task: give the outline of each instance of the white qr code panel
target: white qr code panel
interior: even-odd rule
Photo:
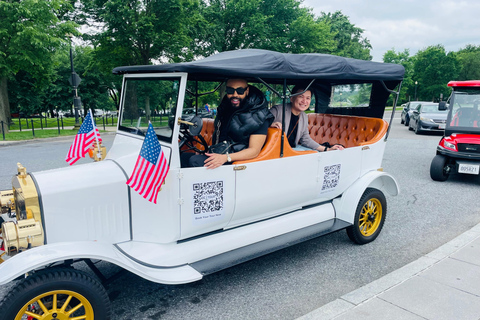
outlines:
[[[205,222],[209,220],[215,220],[223,218],[224,208],[224,181],[219,181],[215,181],[195,183],[193,185],[193,218],[195,222]]]
[[[322,192],[329,191],[333,190],[338,185],[340,177],[341,168],[341,164],[335,164],[337,165],[325,166],[324,169],[324,178],[322,188]]]

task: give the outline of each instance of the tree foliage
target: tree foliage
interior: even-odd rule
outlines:
[[[441,94],[444,97],[448,97],[450,91],[448,88],[447,83],[452,80],[458,78],[458,74],[460,69],[460,65],[454,52],[447,53],[442,45],[437,45],[435,46],[431,46],[417,53],[414,64],[414,80],[418,81],[417,92],[417,96],[419,100],[434,101],[438,101]]]
[[[395,49],[391,49],[384,54],[383,58],[383,62],[390,63],[401,64],[405,69],[404,81],[403,81],[400,93],[399,99],[399,103],[403,103],[415,99],[414,94],[415,86],[413,78],[414,76],[414,57],[411,57],[408,49],[406,49],[402,52],[396,52]],[[393,105],[393,100],[388,102]]]
[[[298,53],[313,52],[328,52],[334,49],[334,42],[329,26],[324,22],[316,20],[310,9],[300,7],[300,2],[295,0],[212,0],[202,3],[202,15],[204,19],[201,29],[202,39],[196,42],[195,48],[197,53],[204,56],[223,51],[252,48],[272,50],[282,52]]]
[[[318,19],[318,21],[327,23],[334,35],[335,46],[332,51],[326,52],[341,56],[365,60],[371,60],[370,50],[372,47],[368,39],[362,37],[362,35],[364,30],[354,25],[349,21],[348,16],[344,15],[340,10],[333,13],[326,13],[322,12],[321,16]]]
[[[458,80],[476,80],[480,79],[480,46],[468,45],[462,49],[457,52],[457,58],[460,64],[460,69],[457,81]]]
[[[71,8],[70,0],[45,0],[41,1],[29,0],[1,0],[0,5],[0,121],[10,122],[10,111],[7,87],[7,82],[17,75],[19,82],[28,82],[28,86],[36,93],[41,92],[43,88],[47,86],[54,74],[55,61],[54,57],[57,50],[65,40],[65,34],[75,32],[75,25],[71,22],[62,20]]]

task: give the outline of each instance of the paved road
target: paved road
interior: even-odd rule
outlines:
[[[444,183],[432,181],[429,176],[429,167],[440,135],[416,135],[395,120],[392,127],[383,162],[384,170],[396,176],[402,192],[398,197],[388,197],[388,215],[382,234],[373,243],[363,246],[354,245],[342,231],[301,244],[211,275],[196,283],[174,286],[155,284],[128,273],[120,277],[108,287],[116,319],[295,319],[341,296],[389,273],[417,259],[452,239],[480,222],[480,210],[477,202],[480,178],[475,176],[454,176]],[[38,170],[34,165],[49,167],[59,157],[63,161],[65,145],[55,142],[33,146],[25,145],[0,148],[3,163],[0,169],[0,179],[5,180],[4,164],[15,167],[16,161],[21,160],[32,171]],[[103,264],[101,269],[110,274],[116,271],[115,267]],[[35,150],[35,159],[23,158],[28,150]],[[62,148],[61,152],[54,152],[58,148]],[[5,181],[0,181],[2,188]]]

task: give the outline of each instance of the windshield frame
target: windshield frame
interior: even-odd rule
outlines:
[[[462,134],[469,134],[471,133],[476,134],[480,134],[480,127],[466,126],[453,126],[451,125],[454,114],[453,110],[455,106],[456,100],[458,100],[458,96],[465,95],[463,94],[471,95],[476,94],[480,97],[480,87],[467,87],[461,86],[463,87],[453,87],[453,91],[449,103],[447,120],[445,132],[445,136],[449,136],[455,133]]]
[[[177,102],[175,106],[176,110],[175,114],[174,123],[171,136],[169,137],[164,136],[157,133],[157,138],[164,144],[168,144],[171,146],[179,142],[173,137],[178,137],[179,131],[179,126],[175,124],[178,118],[182,113],[184,103],[186,83],[187,81],[187,73],[171,73],[167,74],[149,73],[143,73],[141,74],[124,74],[123,78],[119,112],[119,117],[117,127],[117,132],[119,132],[134,136],[139,136],[143,138],[146,130],[135,130],[134,128],[122,126],[125,105],[126,87],[127,81],[134,79],[143,80],[148,80],[177,79],[179,80]]]

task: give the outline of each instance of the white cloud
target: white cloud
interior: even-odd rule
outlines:
[[[462,0],[458,1],[448,0],[366,0],[337,0],[333,1],[305,0],[304,6],[312,8],[314,14],[319,15],[323,12],[329,12],[342,11],[355,26],[364,29],[364,35],[370,42],[373,48],[371,52],[374,61],[381,61],[385,52],[393,48],[398,52],[408,48],[411,55],[429,46],[442,44],[447,51],[456,51],[464,47],[468,44],[480,45],[480,29],[477,22],[480,14],[480,0]]]

